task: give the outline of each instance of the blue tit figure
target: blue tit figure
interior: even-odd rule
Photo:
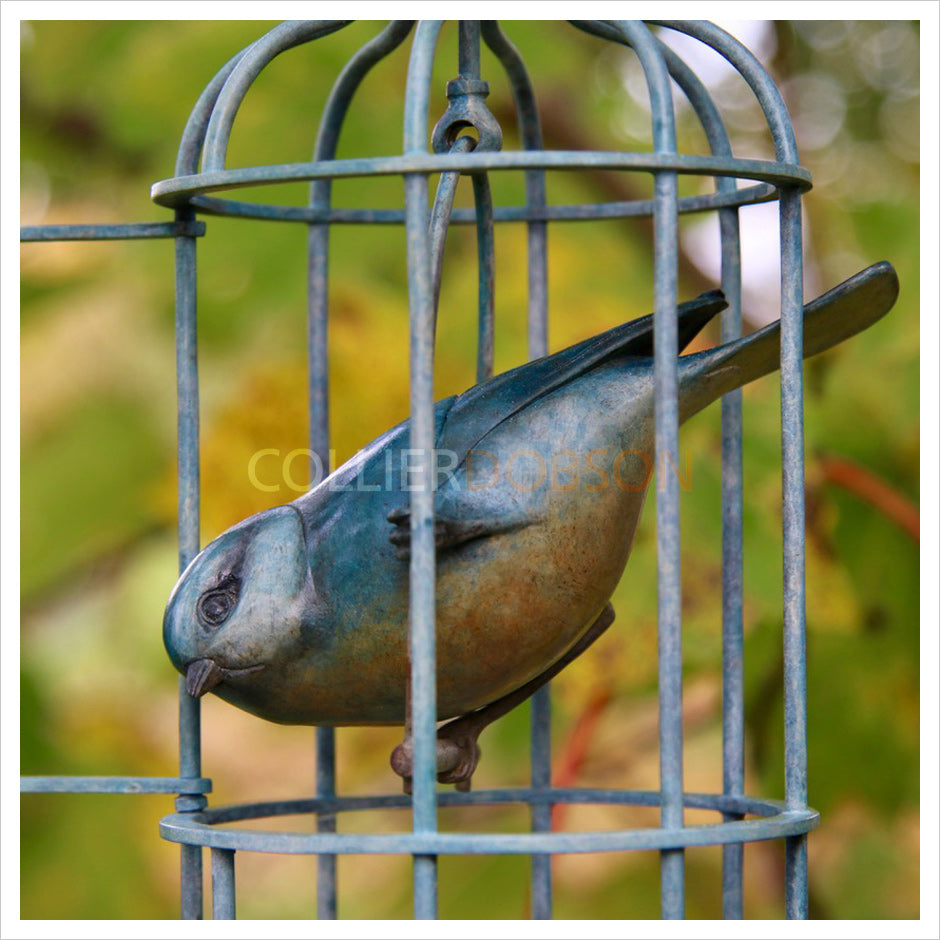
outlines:
[[[609,600],[624,571],[646,494],[654,452],[653,331],[649,315],[492,378],[437,404],[434,417],[437,484],[435,493],[437,718],[453,718],[438,733],[438,779],[466,789],[479,757],[477,736],[486,725],[525,699],[589,646],[614,620]],[[272,722],[317,725],[402,724],[406,714],[410,515],[409,421],[390,429],[299,499],[253,516],[213,539],[181,574],[167,605],[164,622],[165,647],[193,697],[209,692]],[[679,418],[682,422],[724,394],[779,368],[780,321],[745,337],[678,359]],[[817,354],[870,326],[891,308],[899,291],[894,269],[885,261],[867,269],[808,305],[804,311],[804,354]],[[678,308],[680,351],[725,304],[720,292],[711,292]],[[393,752],[392,766],[408,783],[412,747],[407,739]]]

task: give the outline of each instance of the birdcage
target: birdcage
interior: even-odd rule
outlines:
[[[779,203],[783,507],[785,779],[780,799],[755,798],[744,792],[744,707],[742,669],[741,399],[737,391],[722,399],[723,792],[687,793],[683,784],[681,598],[678,477],[668,473],[658,482],[657,522],[660,787],[654,791],[555,788],[550,775],[550,693],[546,686],[533,696],[531,718],[531,784],[527,788],[440,792],[436,781],[434,501],[430,486],[411,493],[413,545],[410,572],[410,720],[414,743],[413,793],[362,797],[342,794],[334,775],[335,730],[316,729],[316,794],[291,801],[210,806],[210,781],[201,775],[200,706],[180,681],[180,763],[178,777],[30,777],[21,782],[26,792],[176,793],[176,812],[159,822],[162,837],[181,845],[182,917],[202,917],[204,848],[211,854],[213,916],[234,918],[237,853],[288,853],[318,856],[317,916],[337,917],[336,859],[369,852],[413,857],[415,919],[436,917],[438,857],[511,854],[531,856],[531,911],[533,918],[551,918],[553,854],[658,851],[661,857],[661,908],[664,919],[684,916],[685,849],[706,845],[722,845],[724,917],[742,917],[742,848],[755,840],[784,840],[786,916],[807,917],[807,835],[819,819],[807,803],[802,395],[802,280],[801,199],[812,178],[799,162],[794,135],[780,92],[761,64],[738,40],[709,22],[578,21],[571,25],[637,59],[648,96],[652,148],[643,152],[544,149],[535,94],[520,54],[495,21],[460,21],[446,107],[431,80],[442,22],[390,22],[353,56],[338,75],[322,115],[311,162],[248,167],[227,166],[226,149],[245,94],[274,57],[347,27],[346,21],[283,22],[232,57],[207,85],[186,123],[173,176],[153,184],[152,199],[175,213],[172,222],[145,225],[41,226],[23,231],[23,240],[169,238],[175,241],[180,571],[200,551],[196,243],[206,232],[205,215],[306,226],[309,236],[310,449],[323,467],[329,451],[327,342],[330,229],[336,225],[402,225],[407,242],[412,447],[422,456],[418,474],[431,477],[435,321],[447,226],[469,224],[476,227],[479,272],[477,378],[493,375],[495,226],[509,221],[527,226],[528,348],[532,360],[547,355],[547,236],[552,225],[585,220],[651,217],[654,232],[655,414],[657,450],[678,454],[676,308],[679,215],[715,212],[720,223],[721,287],[729,303],[720,325],[723,341],[741,335],[740,211],[758,202]],[[410,42],[401,153],[336,159],[337,143],[350,102],[371,68]],[[735,158],[722,116],[705,85],[662,37],[680,33],[717,52],[742,76],[762,111],[776,151],[773,160]],[[652,181],[652,199],[556,206],[546,198],[546,173],[590,169],[638,175]],[[660,826],[612,831],[552,832],[553,804],[602,803],[659,807]],[[512,802],[530,808],[531,832],[441,832],[438,807]],[[380,176],[402,180],[403,209],[352,209],[333,206],[332,181]],[[487,106],[488,83],[481,71],[481,43],[489,48],[511,85],[521,149],[503,150],[501,127]],[[337,832],[337,815],[387,807],[411,809],[408,832],[373,834]],[[691,105],[707,140],[708,153],[677,152],[674,90]],[[233,198],[232,193],[297,181],[310,181],[308,204],[289,207]],[[499,174],[522,172],[525,179],[525,205],[494,205],[489,182]],[[256,819],[313,813],[317,832],[274,832],[251,826]],[[472,179],[474,209],[453,208],[459,177]],[[679,196],[679,176],[714,181],[709,192]],[[715,813],[712,825],[687,825],[684,811],[693,807]],[[429,184],[439,182],[429,210]]]

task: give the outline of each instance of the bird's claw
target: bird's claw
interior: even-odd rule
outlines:
[[[396,555],[399,559],[406,560],[410,558],[411,548],[411,537],[410,524],[408,520],[409,514],[405,512],[405,520],[398,522],[392,520],[390,513],[389,520],[397,527],[389,536],[390,543],[394,546]],[[449,523],[441,520],[436,520],[434,526],[435,548],[437,550],[447,547],[454,542],[453,526]]]
[[[436,745],[436,769],[438,783],[454,784],[458,791],[467,792],[471,787],[471,779],[479,761],[481,753],[475,734],[459,729],[448,730],[450,726],[446,725],[439,730]],[[408,736],[392,753],[390,760],[392,768],[403,780],[403,789],[406,794],[412,793],[413,759],[413,740]]]
[[[440,551],[460,545],[466,542],[500,530],[500,525],[483,520],[461,520],[444,518],[439,515],[435,517],[434,530],[435,550]],[[389,512],[386,518],[395,528],[389,537],[398,558],[405,560],[409,559],[411,547],[411,513],[407,507],[400,507]]]

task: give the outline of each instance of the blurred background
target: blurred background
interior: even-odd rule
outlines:
[[[919,914],[919,241],[919,27],[904,20],[723,23],[768,65],[792,112],[803,162],[816,184],[806,198],[807,299],[884,258],[897,267],[902,293],[893,313],[862,335],[806,364],[807,589],[810,798],[823,823],[810,839],[810,914],[819,918],[917,918]],[[26,244],[21,249],[21,771],[26,774],[176,775],[176,676],[161,646],[161,614],[176,577],[173,245],[154,242]],[[230,56],[275,24],[245,21],[35,21],[21,24],[21,224],[162,221],[170,215],[148,200],[151,182],[170,177],[184,120],[205,84]],[[211,218],[198,247],[204,543],[247,515],[294,498],[304,483],[304,459],[283,460],[307,444],[305,338],[305,227]],[[157,820],[174,809],[171,796],[24,795],[22,805],[22,918],[170,918],[178,916],[178,848],[158,838]],[[618,619],[610,633],[553,683],[555,780],[561,785],[654,789],[658,783],[655,633],[655,512],[649,505],[614,604]],[[407,305],[403,231],[398,227],[337,226],[333,234],[330,339],[334,467],[407,413]],[[782,797],[781,576],[778,384],[770,377],[744,390],[747,791],[756,796]],[[720,422],[716,406],[687,423],[681,437],[686,790],[720,792]],[[556,21],[503,24],[531,69],[548,148],[651,150],[642,79],[632,55]],[[652,309],[652,244],[649,220],[556,224],[549,231],[550,348],[554,350]],[[365,21],[277,58],[253,86],[235,123],[229,167],[309,160],[321,108],[339,68],[381,25]],[[313,791],[313,731],[269,724],[208,696],[203,706],[204,773],[214,779],[213,803],[302,797]],[[555,858],[557,918],[658,918],[658,857],[652,852]],[[473,383],[476,277],[473,227],[456,227],[447,239],[437,356],[439,397]],[[441,918],[519,918],[527,915],[526,858],[441,858]],[[315,917],[315,858],[238,855],[240,918]],[[407,42],[364,81],[340,141],[340,157],[399,152]],[[409,859],[363,856],[339,860],[341,918],[411,918]],[[515,223],[496,229],[497,371],[525,360],[525,231]],[[770,139],[743,84],[717,58],[664,32],[715,93],[739,156],[772,158]],[[747,329],[776,317],[776,205],[743,208]],[[339,787],[349,794],[397,791],[387,760],[401,729],[350,729],[338,732]],[[487,729],[475,787],[523,785],[528,777],[527,706]],[[783,846],[769,842],[746,847],[746,917],[780,917],[783,909]],[[692,215],[682,221],[680,300],[716,284],[717,221]],[[550,203],[622,199],[649,193],[649,179],[624,173],[549,174]],[[688,916],[720,917],[720,849],[688,851]],[[567,807],[554,818],[557,829],[584,830],[655,824],[655,813],[631,808]],[[441,812],[441,828],[512,832],[527,825],[520,808],[479,807]],[[337,206],[400,207],[399,179],[335,183]],[[509,90],[486,49],[482,68],[509,147],[518,147]],[[446,108],[444,85],[456,72],[456,26],[447,25],[439,46],[431,122]],[[374,811],[340,819],[349,832],[406,828],[407,813]],[[496,204],[523,204],[522,173],[492,175]],[[258,201],[305,205],[306,186],[292,185],[247,194]],[[682,150],[706,152],[688,109],[677,102]],[[264,492],[248,482],[248,460],[261,447],[280,451],[257,467]],[[690,178],[682,192],[697,192],[707,181]]]

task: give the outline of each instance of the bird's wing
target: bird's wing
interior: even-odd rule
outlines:
[[[633,320],[546,357],[525,364],[472,387],[455,398],[446,413],[436,440],[436,448],[454,451],[461,458],[495,427],[535,401],[615,356],[651,356],[653,352],[653,314]],[[680,352],[711,318],[727,306],[723,293],[716,289],[678,306],[678,345]]]

